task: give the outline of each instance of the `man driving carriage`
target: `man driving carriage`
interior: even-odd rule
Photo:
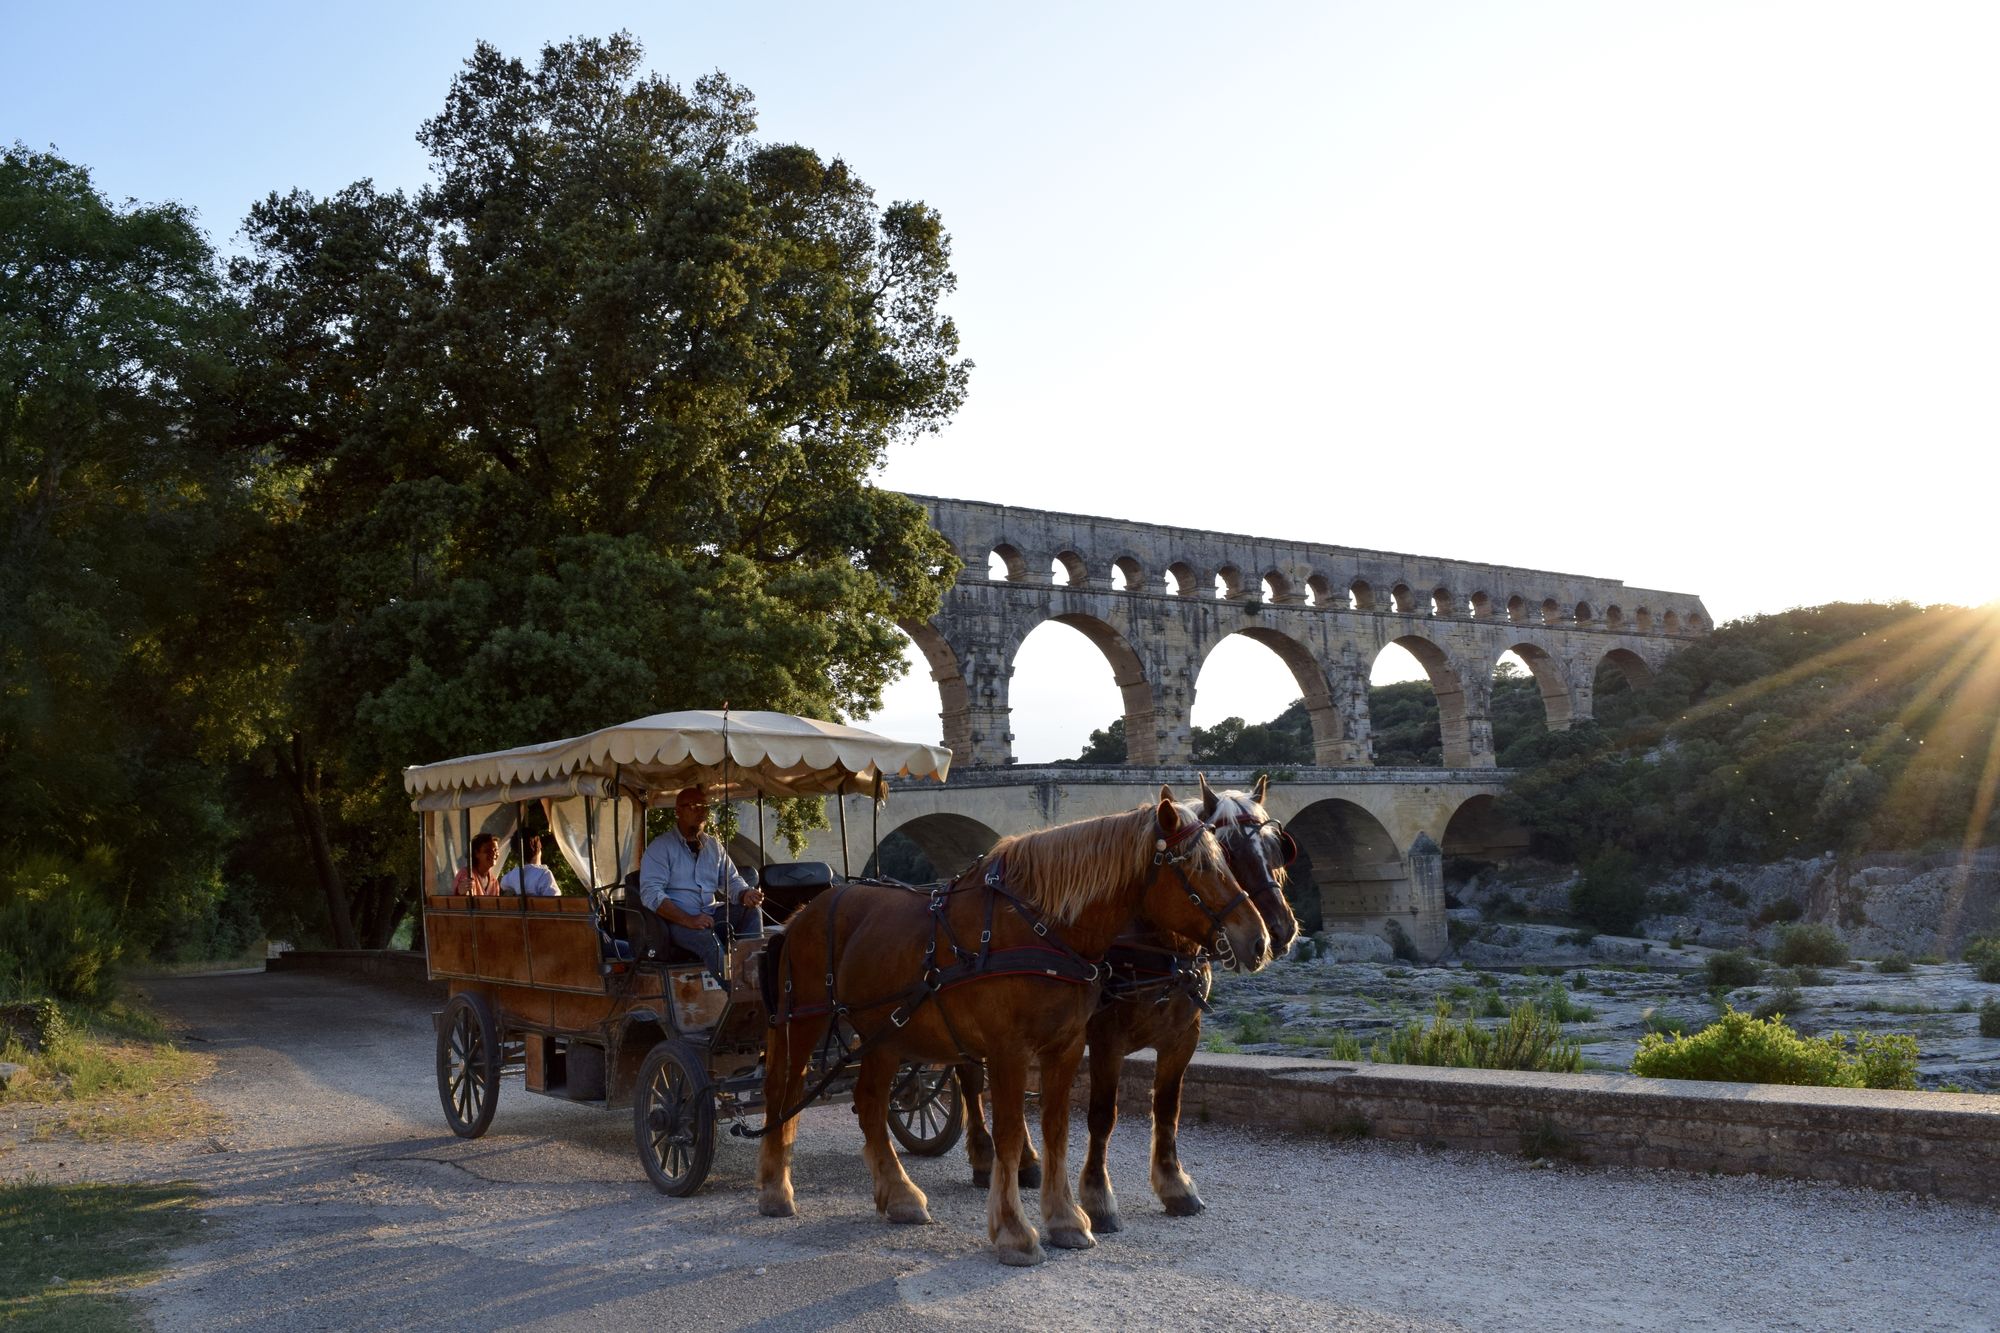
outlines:
[[[714,891],[720,885],[726,892],[729,927],[738,938],[762,935],[762,892],[747,883],[724,851],[718,839],[702,830],[710,810],[705,790],[699,785],[682,788],[675,800],[675,831],[650,842],[640,863],[639,881],[642,904],[666,921],[672,941],[700,957],[710,973],[722,977],[722,927],[713,908]]]

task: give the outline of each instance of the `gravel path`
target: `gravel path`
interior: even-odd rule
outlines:
[[[427,996],[295,974],[194,977],[154,983],[153,996],[222,1061],[208,1094],[234,1121],[222,1137],[173,1152],[82,1155],[75,1145],[29,1145],[0,1161],[8,1175],[191,1177],[211,1190],[209,1239],[177,1254],[174,1275],[150,1291],[161,1329],[452,1329],[478,1327],[931,1329],[960,1319],[999,1329],[1190,1328],[1416,1330],[1455,1329],[2000,1329],[2000,1213],[1817,1185],[1614,1170],[1543,1169],[1512,1159],[1186,1127],[1182,1151],[1211,1208],[1198,1220],[1167,1220],[1146,1193],[1145,1135],[1129,1122],[1114,1140],[1113,1165],[1128,1230],[1030,1271],[1001,1269],[986,1250],[983,1203],[958,1155],[910,1164],[932,1201],[935,1226],[897,1229],[874,1217],[852,1117],[844,1107],[811,1111],[801,1135],[799,1219],[762,1219],[753,1208],[754,1150],[724,1139],[708,1187],[692,1200],[663,1199],[645,1183],[632,1153],[629,1116],[534,1098],[509,1081],[491,1134],[471,1143],[448,1135],[435,1100]]]

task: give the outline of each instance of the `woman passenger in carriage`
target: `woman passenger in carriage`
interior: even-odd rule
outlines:
[[[554,897],[560,896],[560,891],[552,872],[542,862],[542,838],[540,834],[526,834],[522,843],[524,864],[508,872],[502,877],[500,892],[507,894]]]
[[[470,864],[457,870],[452,892],[459,895],[494,896],[501,892],[496,867],[498,859],[498,840],[491,833],[480,833],[473,838],[470,847]]]
[[[711,973],[721,977],[722,947],[712,902],[716,887],[726,888],[730,926],[738,938],[762,935],[761,891],[746,883],[715,837],[702,831],[709,809],[705,792],[699,785],[681,789],[675,801],[675,831],[650,841],[640,863],[640,893],[644,906],[667,922],[673,942],[699,956]]]

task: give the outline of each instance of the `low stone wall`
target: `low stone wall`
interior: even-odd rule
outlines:
[[[1188,1070],[1183,1093],[1183,1121],[1253,1124],[1299,1132],[1356,1136],[1597,1164],[1775,1175],[1910,1192],[1946,1199],[2000,1204],[2000,1097],[1664,1080],[1612,1074],[1549,1074],[1292,1060],[1274,1057],[1201,1053]],[[1142,1118],[1149,1110],[1154,1060],[1150,1051],[1127,1059],[1120,1106]]]
[[[296,970],[359,977],[382,981],[436,985],[441,994],[445,984],[429,982],[426,957],[422,952],[405,950],[288,950],[265,962],[267,972]]]

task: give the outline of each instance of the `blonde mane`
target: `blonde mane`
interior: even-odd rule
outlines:
[[[1236,788],[1216,792],[1218,821],[1233,821],[1239,816],[1246,815],[1262,823],[1268,819],[1268,811],[1250,794]],[[1288,886],[1288,869],[1266,855],[1266,861],[1275,882],[1281,890]],[[1254,835],[1261,847],[1264,838],[1276,836],[1261,827]]]
[[[1056,923],[1071,924],[1084,909],[1114,897],[1122,888],[1150,873],[1159,833],[1154,802],[1130,811],[1084,819],[1048,829],[1011,836],[994,845],[985,864],[1003,859],[1005,885]],[[1193,868],[1213,874],[1224,873],[1224,861],[1213,835],[1204,828],[1191,851]],[[1174,802],[1183,821],[1200,825],[1199,814],[1191,804]]]

